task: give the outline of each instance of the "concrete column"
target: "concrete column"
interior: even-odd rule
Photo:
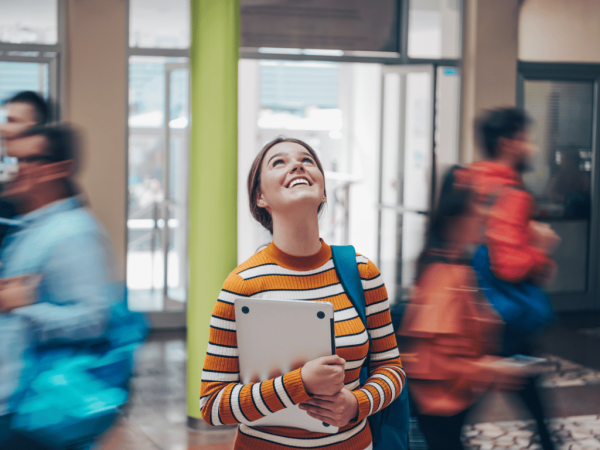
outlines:
[[[197,426],[200,417],[199,404],[199,395],[202,367],[207,346],[211,313],[225,278],[237,266],[237,182],[238,146],[237,133],[239,34],[239,0],[191,0],[191,40],[190,59],[191,81],[191,111],[192,115],[190,155],[189,240],[189,281],[187,323],[188,362],[187,367],[187,411],[190,425]]]
[[[126,49],[128,44],[127,29],[127,0],[66,0],[66,33],[64,98],[65,102],[64,118],[82,131],[83,145],[83,165],[79,180],[93,210],[112,238],[120,272],[124,276],[126,253],[127,151],[127,102],[128,86]]]
[[[474,139],[474,119],[485,109],[504,106],[514,106],[516,102],[516,83],[517,75],[519,6],[522,0],[465,0],[464,5],[465,11],[463,26],[463,61],[461,95],[460,162],[467,163],[481,158]]]

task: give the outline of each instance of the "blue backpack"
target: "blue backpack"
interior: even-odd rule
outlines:
[[[111,307],[109,324],[101,340],[93,345],[64,345],[38,351],[31,363],[38,371],[31,382],[24,399],[19,403],[12,419],[11,429],[49,448],[56,449],[88,447],[91,441],[111,426],[129,397],[129,380],[132,375],[134,351],[144,340],[148,332],[148,324],[143,315],[129,310],[123,288],[118,283],[109,287],[114,290],[115,300]]]
[[[519,349],[520,341],[529,336],[540,331],[553,320],[552,306],[547,295],[541,288],[530,281],[524,281],[517,283],[513,283],[499,279],[492,273],[488,247],[481,245],[472,257],[471,263],[477,277],[479,287],[484,290],[485,297],[505,322],[505,334],[503,354],[511,354]]]
[[[399,397],[385,408],[377,413],[372,415],[368,418],[372,436],[374,450],[408,450],[408,440],[410,425],[410,416],[408,390],[406,384]],[[334,265],[339,279],[345,291],[360,317],[366,329],[367,327],[365,297],[357,265],[355,250],[353,246],[331,246]],[[368,356],[360,372],[360,381],[363,385],[369,376],[369,367],[370,359]]]

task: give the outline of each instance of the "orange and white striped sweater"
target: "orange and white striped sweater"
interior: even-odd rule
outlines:
[[[370,360],[370,377],[364,385],[359,385],[360,369],[369,351],[368,336],[361,320],[339,281],[333,264],[331,248],[323,242],[320,252],[309,257],[296,257],[286,254],[272,244],[252,257],[233,271],[226,280],[213,311],[208,348],[203,367],[200,397],[200,406],[203,419],[211,425],[240,424],[235,449],[255,449],[276,450],[292,448],[344,450],[363,450],[371,448],[371,435],[367,417],[385,407],[399,395],[405,383],[405,374],[402,368],[390,315],[386,289],[376,266],[364,256],[356,255],[366,299],[368,332],[371,339]],[[304,387],[299,369],[276,378],[258,383],[240,384],[235,317],[233,301],[238,297],[332,302],[335,313],[336,354],[346,360],[345,375],[345,387],[353,392],[358,401],[358,417],[333,435],[311,432],[296,428],[276,427],[252,427],[253,421],[287,407],[307,401],[310,397]]]

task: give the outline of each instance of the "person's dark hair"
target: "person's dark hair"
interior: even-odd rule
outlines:
[[[476,124],[476,133],[480,145],[489,158],[494,159],[498,156],[498,139],[501,138],[513,139],[517,133],[525,132],[531,123],[530,118],[523,109],[508,107],[489,110],[477,119]]]
[[[467,213],[472,197],[472,192],[467,173],[468,169],[463,166],[456,165],[449,169],[444,178],[437,206],[431,217],[427,231],[425,245],[423,250],[417,260],[417,272],[416,279],[418,280],[428,265],[440,259],[435,253],[436,250],[443,250],[447,248],[448,241],[446,237],[450,221]]]
[[[32,106],[35,112],[35,122],[40,125],[46,125],[50,120],[50,109],[48,104],[38,93],[31,91],[22,91],[5,101],[6,104],[17,103],[24,103]]]
[[[252,165],[248,176],[247,183],[249,198],[249,206],[252,217],[273,234],[273,225],[272,218],[265,208],[259,207],[257,203],[260,192],[262,164],[266,153],[275,145],[286,142],[296,143],[304,147],[311,155],[314,159],[317,166],[324,177],[324,170],[320,161],[314,149],[304,142],[297,139],[281,137],[277,138],[267,143],[261,150],[256,157]],[[322,210],[324,203],[321,203],[318,208],[318,213]],[[324,194],[326,198],[326,190]]]
[[[25,130],[21,137],[36,136],[43,136],[46,142],[45,153],[48,157],[48,163],[62,162],[71,160],[74,164],[74,169],[70,178],[64,180],[68,190],[69,196],[78,195],[80,191],[73,179],[73,175],[78,171],[81,161],[80,147],[79,142],[80,140],[78,135],[72,128],[63,125],[45,126],[38,125]]]

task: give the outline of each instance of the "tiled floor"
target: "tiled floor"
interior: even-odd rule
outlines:
[[[471,450],[491,450],[508,449],[512,450],[523,449],[540,449],[539,440],[536,435],[534,421],[507,421],[491,423],[481,423],[466,426],[463,431],[465,445]],[[600,415],[590,415],[555,419],[550,420],[550,428],[557,450],[571,450],[600,449]]]
[[[115,428],[114,435],[109,437],[106,447],[122,450],[154,449],[167,450],[227,450],[231,449],[235,436],[235,430],[218,428],[200,433],[190,430],[187,426],[186,399],[186,359],[185,332],[154,334],[139,351],[137,356],[136,371],[133,381],[132,399],[121,423]],[[125,447],[117,433],[122,433],[129,439]]]
[[[184,332],[154,333],[139,352],[133,386],[132,400],[121,421],[103,438],[102,444],[105,449],[132,450],[232,450],[236,429],[215,428],[208,431],[196,432],[188,428],[185,401],[185,376],[186,352]],[[542,392],[546,401],[557,449],[573,450],[600,449],[600,340],[600,328],[586,322],[585,330],[576,330],[576,321],[571,317],[567,327],[556,328],[544,340],[542,346],[548,372],[541,378]],[[493,393],[476,407],[464,431],[465,442],[470,450],[538,449],[533,424],[525,411],[520,408],[510,394]]]

